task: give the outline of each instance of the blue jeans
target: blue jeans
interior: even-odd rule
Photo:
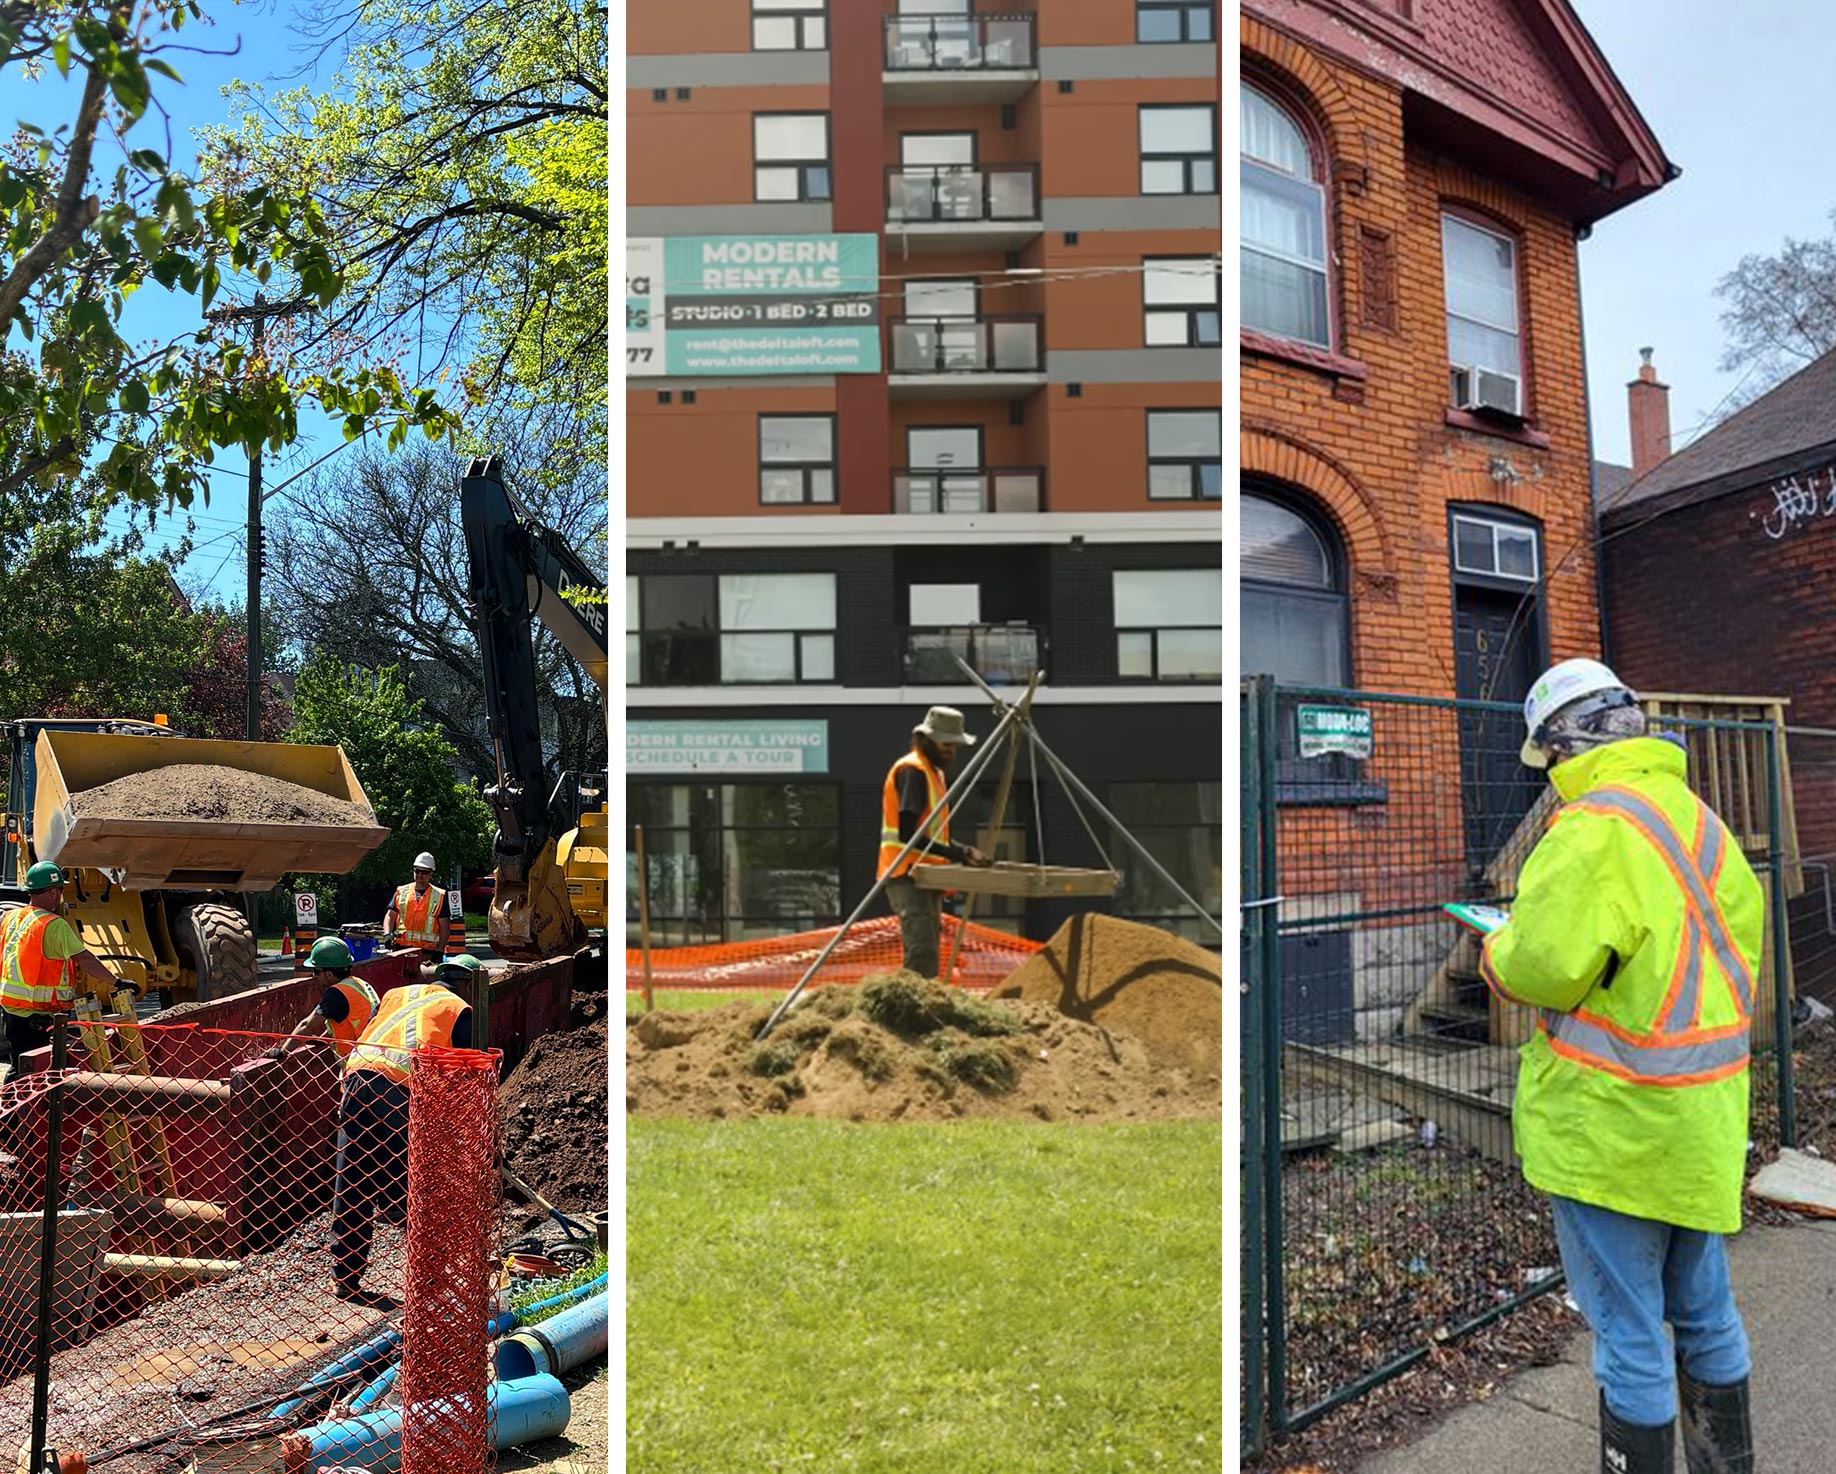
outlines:
[[[1696,1382],[1725,1386],[1747,1377],[1751,1366],[1748,1339],[1732,1294],[1724,1238],[1555,1196],[1550,1199],[1562,1262],[1572,1291],[1594,1335],[1593,1372],[1614,1415],[1632,1425],[1663,1425],[1678,1415],[1676,1363]],[[1675,1353],[1664,1331],[1667,1321],[1674,1337]]]

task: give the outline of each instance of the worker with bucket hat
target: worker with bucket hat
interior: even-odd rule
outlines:
[[[385,937],[392,938],[395,946],[403,948],[418,948],[423,952],[425,965],[438,965],[444,953],[446,892],[431,883],[436,863],[432,853],[423,851],[414,857],[411,882],[397,888],[384,915],[382,931]]]
[[[938,974],[943,891],[921,889],[911,875],[916,865],[949,863],[985,867],[993,862],[976,847],[951,842],[946,773],[960,748],[974,744],[976,738],[966,732],[963,714],[952,707],[930,707],[922,724],[913,729],[910,747],[891,767],[884,784],[878,870],[901,931],[904,969],[932,979]],[[920,838],[901,861],[900,854],[915,835]]]
[[[75,927],[63,915],[64,874],[57,864],[41,860],[28,868],[23,881],[28,903],[0,912],[0,1012],[4,1019],[4,1035],[15,1070],[24,1053],[50,1045],[52,1017],[71,1008],[76,998],[76,978],[79,973],[103,986],[98,991],[106,997],[125,987],[138,994],[139,988],[115,976],[83,942]]]
[[[1745,1474],[1753,1468],[1747,1335],[1732,1292],[1723,1236],[1738,1231],[1748,1137],[1749,1031],[1764,931],[1764,894],[1730,830],[1689,788],[1682,742],[1652,734],[1634,693],[1597,660],[1562,661],[1535,683],[1525,704],[1524,763],[1546,771],[1564,804],[1523,866],[1511,915],[1483,944],[1481,974],[1499,997],[1538,1010],[1536,1032],[1524,1046],[1512,1117],[1526,1181],[1548,1194],[1567,1282],[1593,1332],[1603,1470],[1618,1474],[1672,1474],[1679,1411],[1689,1474]]]

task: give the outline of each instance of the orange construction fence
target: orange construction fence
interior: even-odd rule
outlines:
[[[653,948],[650,955],[654,988],[789,991],[840,928],[834,927],[781,937],[718,945]],[[992,989],[1039,950],[1043,944],[947,915],[943,919],[939,962],[947,958],[959,928],[963,933],[950,980],[954,985],[977,989]],[[857,983],[867,977],[900,969],[903,953],[897,918],[886,917],[857,923],[826,960],[814,983]],[[642,990],[643,954],[640,948],[626,948],[626,989]]]

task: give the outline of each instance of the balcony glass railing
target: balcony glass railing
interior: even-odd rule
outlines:
[[[903,15],[886,17],[886,69],[893,72],[918,73],[947,71],[1031,69],[1036,66],[1034,16],[1029,13],[1011,14],[942,15]]]
[[[987,680],[1010,684],[1026,682],[1036,670],[1041,670],[1045,642],[1040,631],[1023,624],[907,628],[903,653],[905,678],[910,684],[963,684],[963,676],[955,661],[959,657]]]
[[[1040,219],[1036,165],[1014,165],[979,168],[967,166],[893,166],[887,173],[887,218],[889,223],[935,223],[1028,222]]]
[[[1036,512],[1044,510],[1042,469],[1038,468],[904,468],[893,472],[894,511],[901,514],[971,514],[991,512]]]
[[[1040,348],[1042,319],[1037,316],[978,318],[892,318],[889,324],[891,373],[900,374],[1037,373],[1043,368]]]

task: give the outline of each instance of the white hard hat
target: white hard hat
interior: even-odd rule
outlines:
[[[1605,691],[1628,689],[1609,667],[1593,659],[1577,658],[1557,663],[1534,683],[1524,705],[1527,736],[1520,753],[1521,760],[1527,766],[1538,769],[1547,767],[1547,759],[1536,739],[1551,717],[1574,702]]]
[[[412,869],[425,869],[431,871],[436,868],[434,856],[429,852],[422,852],[414,858]]]

